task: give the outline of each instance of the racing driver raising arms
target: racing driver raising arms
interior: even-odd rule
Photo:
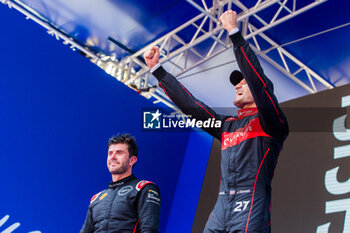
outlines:
[[[255,54],[241,34],[237,27],[237,14],[233,11],[227,11],[220,17],[220,21],[229,34],[234,48],[234,53],[241,72],[237,71],[232,72],[230,79],[236,90],[234,104],[240,109],[237,116],[233,117],[218,114],[196,98],[159,64],[159,51],[157,47],[153,47],[144,54],[146,62],[152,73],[158,80],[160,85],[173,102],[186,114],[190,115],[198,120],[205,120],[213,118],[222,122],[221,128],[210,128],[204,129],[222,142],[221,163],[221,184],[216,204],[207,222],[204,232],[257,233],[270,233],[270,218],[271,184],[273,174],[282,145],[288,134],[288,126],[286,118],[280,108],[273,91],[273,84],[266,76]]]

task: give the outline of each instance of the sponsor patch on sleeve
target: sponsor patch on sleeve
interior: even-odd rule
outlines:
[[[139,182],[136,186],[136,190],[139,191],[145,186],[148,184],[153,183],[154,182],[143,180]]]
[[[102,191],[96,194],[91,198],[90,203],[94,202],[101,193]]]
[[[157,191],[153,190],[154,189],[149,189],[148,192],[147,198],[146,202],[150,202],[155,204],[160,205],[161,199]]]

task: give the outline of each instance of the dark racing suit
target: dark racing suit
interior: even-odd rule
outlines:
[[[80,232],[81,233],[153,233],[157,233],[158,231],[160,218],[160,196],[158,187],[154,184],[152,182],[139,180],[133,175],[109,184],[109,188],[100,192],[92,197],[84,224]]]
[[[241,71],[253,95],[257,108],[240,109],[237,117],[224,116],[217,113],[197,99],[170,74],[160,67],[153,71],[153,75],[158,79],[160,85],[173,102],[186,114],[190,115],[195,119],[204,121],[210,118],[221,121],[221,128],[210,128],[204,129],[222,142],[221,165],[221,183],[217,202],[208,220],[204,232],[216,232],[245,233],[249,232],[260,233],[270,232],[270,217],[271,183],[278,156],[284,141],[288,134],[288,126],[285,115],[283,114],[273,93],[273,86],[271,82],[265,75],[256,56],[241,34],[238,32],[230,36],[234,46],[234,52]]]

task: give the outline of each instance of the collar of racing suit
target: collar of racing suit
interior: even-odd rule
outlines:
[[[249,116],[254,115],[258,113],[258,109],[255,107],[251,108],[247,108],[241,109],[238,111],[238,118],[241,119],[247,116]]]
[[[120,180],[114,182],[110,182],[109,184],[109,188],[113,188],[113,189],[124,184],[129,181],[135,178],[136,178],[133,174],[129,176]]]

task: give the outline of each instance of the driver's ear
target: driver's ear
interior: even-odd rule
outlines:
[[[137,161],[137,157],[136,156],[132,156],[130,159],[129,164],[131,166],[133,166]]]

